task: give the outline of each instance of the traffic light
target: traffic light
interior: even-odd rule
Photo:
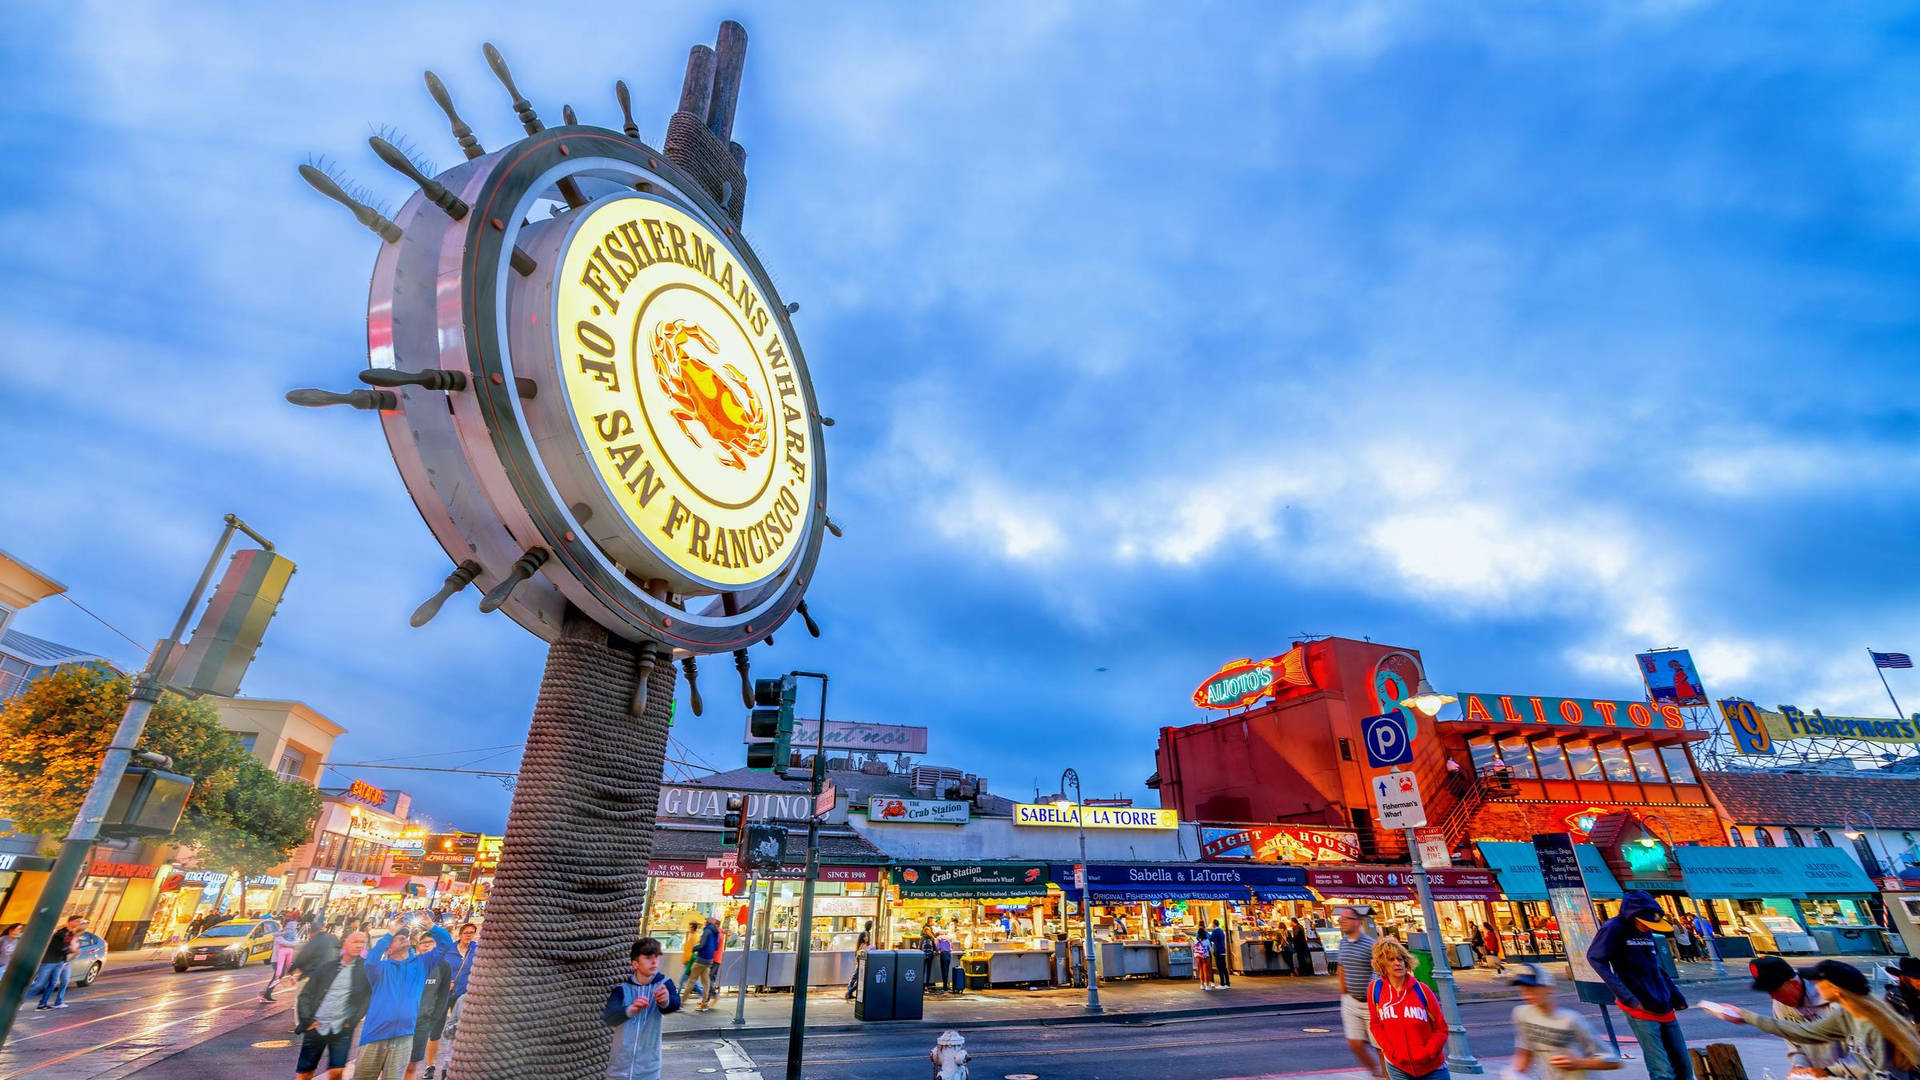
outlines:
[[[737,898],[745,893],[746,879],[746,874],[737,869],[727,869],[722,871],[722,891],[724,896],[731,898]]]
[[[723,850],[730,851],[738,849],[741,845],[744,835],[746,799],[739,795],[731,795],[727,798],[721,838]]]
[[[797,679],[791,673],[775,678],[758,679],[754,684],[753,698],[755,707],[750,714],[747,754],[747,766],[752,769],[770,770],[783,777],[788,775],[797,696]]]

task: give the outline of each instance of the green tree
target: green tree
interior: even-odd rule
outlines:
[[[150,713],[139,749],[169,755],[176,771],[191,777],[196,785],[172,842],[192,848],[203,867],[259,875],[280,862],[307,837],[321,807],[318,793],[306,784],[281,782],[221,726],[211,705],[166,692]],[[65,835],[125,710],[133,681],[96,665],[64,665],[35,680],[23,693],[0,706],[0,814],[20,833]]]

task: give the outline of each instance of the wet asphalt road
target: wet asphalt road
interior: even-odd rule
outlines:
[[[176,974],[169,966],[120,968],[112,960],[92,987],[71,987],[64,1010],[36,1011],[31,998],[23,1005],[5,1049],[0,1051],[0,1080],[29,1076],[33,1080],[89,1080],[122,1075],[236,1026],[249,1024],[286,1009],[278,1025],[291,1028],[291,993],[281,993],[277,1004],[262,1003],[257,996],[267,977],[266,967],[257,963],[236,971],[201,969]]]

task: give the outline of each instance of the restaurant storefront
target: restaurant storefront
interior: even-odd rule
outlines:
[[[1384,928],[1392,928],[1416,949],[1425,949],[1426,921],[1411,868],[1403,866],[1316,866],[1305,869],[1307,883],[1324,903],[1367,903],[1374,907],[1375,921]],[[1470,945],[1479,926],[1494,920],[1493,906],[1503,901],[1499,881],[1492,870],[1469,867],[1428,869],[1426,873],[1440,927],[1440,938],[1450,946]],[[1337,946],[1337,930],[1322,932],[1323,945]]]
[[[889,872],[888,912],[880,939],[899,949],[916,949],[922,932],[948,935],[956,963],[970,957],[985,964],[989,984],[1046,984],[1055,980],[1057,921],[1060,905],[1056,894],[1049,891],[1050,871],[1047,865],[1034,862],[908,863],[894,866]],[[928,988],[938,987],[937,970]]]
[[[1279,972],[1291,969],[1291,955],[1279,945],[1298,905],[1313,903],[1315,896],[1306,886],[1306,872],[1296,866],[1256,863],[1091,864],[1086,873],[1103,978],[1150,976],[1184,978],[1194,974],[1192,948],[1196,935],[1218,923],[1228,939],[1231,970],[1239,972]],[[1072,863],[1053,866],[1070,939],[1080,933],[1079,896]]]
[[[1708,910],[1714,922],[1753,952],[1820,955],[1885,954],[1895,950],[1889,933],[1876,923],[1870,899],[1876,893],[1873,884],[1849,856],[1833,848],[1790,848],[1680,847],[1674,851],[1685,878],[1688,906]],[[1737,945],[1731,955],[1743,954]]]
[[[1549,907],[1546,889],[1534,845],[1524,841],[1480,841],[1476,846],[1497,878],[1503,900],[1489,905],[1504,956],[1515,962],[1565,959],[1565,950],[1557,920]],[[1591,899],[1618,902],[1624,893],[1599,850],[1588,844],[1577,844],[1573,847]]]

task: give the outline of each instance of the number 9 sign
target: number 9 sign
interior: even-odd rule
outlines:
[[[1765,755],[1774,753],[1772,737],[1766,727],[1759,711],[1752,702],[1736,699],[1721,701],[1721,708],[1730,732],[1740,753],[1755,755]]]

